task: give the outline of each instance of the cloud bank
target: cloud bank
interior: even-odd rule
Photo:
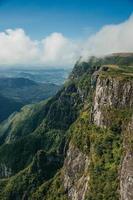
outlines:
[[[37,66],[35,65],[44,66],[57,66],[59,67],[70,66],[73,64],[80,54],[78,48],[78,44],[65,37],[60,33],[53,33],[42,40],[40,41],[34,41],[28,36],[26,34],[23,29],[19,29],[11,30],[13,29],[9,29],[4,32],[0,32],[0,66],[14,66],[18,65]]]
[[[16,29],[14,30],[10,29],[3,31],[5,32],[0,32],[0,66],[14,66],[19,65],[34,66],[38,65],[46,67],[50,66],[52,67],[56,66],[57,67],[71,67],[75,63],[77,59],[81,56],[85,59],[93,55],[99,56],[112,53],[121,52],[133,52],[133,14],[129,19],[120,24],[114,25],[107,25],[103,27],[99,31],[88,38],[87,40],[78,42],[65,37],[63,34],[54,32],[40,41],[33,40],[27,35],[23,29]]]
[[[25,33],[24,30],[20,29],[13,30],[9,29],[4,32],[1,32],[0,35],[0,65],[11,65],[22,64],[31,63],[31,64],[37,61],[39,53],[38,44],[36,41],[32,41]]]
[[[48,66],[50,65],[51,66],[70,66],[76,61],[80,54],[79,45],[75,42],[74,42],[69,39],[65,37],[60,33],[52,33],[51,35],[42,40],[43,48],[43,50],[41,56],[41,62]]]
[[[120,24],[116,25],[107,25],[103,27],[100,31],[90,37],[86,42],[82,53],[83,57],[87,57],[93,55],[99,56],[108,54],[112,53],[125,52],[133,52],[133,15],[131,15],[129,19]]]

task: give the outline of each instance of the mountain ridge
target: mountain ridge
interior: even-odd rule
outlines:
[[[42,100],[44,100],[52,96],[57,92],[60,87],[54,84],[50,83],[38,83],[28,79],[24,78],[14,78],[2,77],[4,78],[0,78],[0,98],[1,104],[0,109],[1,115],[0,122],[7,119],[7,117],[14,112],[19,111],[23,106],[27,104],[31,104],[36,103]]]

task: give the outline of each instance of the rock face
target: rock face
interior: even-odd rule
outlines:
[[[128,137],[125,137],[124,143],[125,153],[121,168],[120,181],[120,188],[121,200],[132,200],[133,198],[133,150],[129,143],[130,142],[132,142],[133,134],[133,115],[131,121],[128,125],[127,130]],[[128,138],[130,138],[129,141],[128,140],[127,142]]]
[[[121,175],[120,186],[121,186],[120,190],[121,196],[121,200],[132,200],[133,198],[133,153],[131,152],[127,152],[124,158],[122,165]]]
[[[133,81],[120,78],[114,78],[109,76],[105,78],[101,77],[97,77],[96,83],[95,94],[93,104],[92,113],[93,123],[97,126],[103,128],[110,128],[112,124],[112,119],[107,116],[107,109],[111,110],[115,109],[119,111],[127,109],[131,111],[133,106]],[[91,161],[89,155],[85,154],[80,150],[76,147],[70,144],[64,164],[63,170],[64,174],[63,181],[65,190],[68,196],[68,199],[73,200],[86,200],[86,195],[89,189],[89,182],[90,178],[89,173],[89,166]],[[132,137],[133,139],[133,117],[127,125],[122,122],[121,134],[123,134],[123,139],[124,157],[122,158],[122,162],[120,168],[120,176],[119,180],[120,184],[120,200],[133,200],[133,151],[130,147],[129,142]]]
[[[79,149],[74,147],[71,144],[68,150],[67,155],[65,160],[63,169],[64,175],[63,179],[65,191],[67,192],[68,198],[68,199],[75,200],[84,200],[88,188],[89,176],[87,174],[90,161],[89,162],[89,157],[82,153]]]
[[[117,108],[121,109],[122,108],[131,108],[133,105],[133,81],[129,81],[121,80],[114,78],[108,77],[106,78],[98,78],[97,82],[95,95],[94,102],[94,111],[93,109],[94,122],[97,126],[104,127],[107,125],[106,116],[104,116],[104,108]]]
[[[122,109],[127,108],[132,109],[133,103],[133,81],[126,81],[109,78],[105,79],[102,79],[98,78],[96,89],[94,104],[94,114],[93,112],[94,119],[94,123],[99,126],[103,127],[107,127],[109,123],[103,112],[104,108],[109,107],[110,109],[113,108]],[[120,178],[120,192],[121,200],[132,200],[133,198],[133,151],[129,144],[130,143],[132,138],[133,138],[133,116],[132,119],[129,123],[127,127],[123,130],[124,134],[124,145],[123,143],[124,149],[124,155],[121,167]]]

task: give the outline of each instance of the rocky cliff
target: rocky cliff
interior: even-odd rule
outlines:
[[[70,145],[64,164],[64,187],[68,195],[68,199],[76,200],[92,199],[96,200],[101,199],[114,199],[129,200],[133,199],[133,182],[132,178],[133,172],[133,158],[132,145],[133,123],[132,119],[133,115],[133,75],[131,72],[131,67],[126,69],[129,73],[124,72],[119,66],[111,63],[104,65],[104,62],[102,67],[93,73],[91,83],[95,83],[95,89],[92,84],[91,88],[93,88],[93,96],[91,108],[87,110],[88,114],[87,125],[85,121],[80,124],[75,124],[74,129],[77,131],[71,130],[77,135],[74,140],[72,135],[72,142],[76,146]],[[83,150],[86,148],[90,148],[87,152]],[[79,137],[81,133],[84,137]],[[102,134],[100,137],[100,132],[104,132]],[[86,133],[88,137],[87,139]]]

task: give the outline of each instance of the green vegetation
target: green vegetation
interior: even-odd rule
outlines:
[[[119,199],[119,170],[122,157],[124,151],[122,145],[123,141],[123,137],[122,128],[127,126],[131,119],[133,113],[133,109],[127,107],[127,108],[123,109],[119,109],[104,107],[103,109],[103,113],[106,120],[109,128],[101,128],[94,125],[90,122],[90,112],[86,111],[82,112],[79,117],[74,124],[70,127],[69,131],[70,141],[83,152],[89,156],[91,160],[89,168],[88,173],[90,177],[88,194],[86,196],[86,200],[115,200]],[[127,136],[129,139],[129,146],[133,147],[132,143],[131,136]],[[125,135],[126,136],[126,132]]]
[[[61,167],[62,163],[60,157],[55,154],[51,153],[49,154],[41,150],[42,151],[38,151],[34,158],[32,162],[28,167],[21,171],[15,176],[12,177],[8,180],[7,181],[6,185],[2,191],[1,195],[0,193],[0,198],[3,199],[16,199],[29,198],[30,196],[36,189],[40,185],[45,181],[46,181],[52,177],[58,169],[59,168]],[[1,182],[0,187],[3,185],[3,182]]]
[[[113,54],[109,56],[106,56],[106,57],[102,59],[102,62],[105,64],[113,64],[121,66],[133,66],[133,54],[131,53],[127,54],[129,53],[119,53],[117,54]]]
[[[45,115],[45,106],[46,102],[44,101],[41,102],[35,105],[29,105],[22,108],[20,112],[17,113],[12,115],[5,121],[0,125],[0,144],[1,144],[6,141],[8,143],[17,139],[19,139],[24,136],[29,134],[34,131],[35,128],[40,124],[43,119]],[[44,112],[41,111],[44,109]]]
[[[71,137],[71,142],[82,151],[87,154],[90,152],[90,143],[89,126],[89,116],[88,112],[83,112],[81,115],[74,124],[70,127],[69,133],[70,139]]]
[[[91,163],[89,168],[90,180],[90,187],[87,198],[89,200],[95,199],[96,200],[107,200],[105,199],[111,200],[115,200],[119,199],[118,189],[119,189],[118,171],[122,154],[121,140],[121,136],[119,133],[111,131],[106,129],[102,129],[95,127],[91,128],[90,141],[91,145],[90,149],[91,159]]]
[[[113,78],[116,78],[122,80],[133,80],[133,67],[129,66],[114,66],[106,65],[107,69],[108,67],[107,71],[101,71],[100,76],[101,78],[105,78],[109,76]]]
[[[7,167],[12,169],[12,174],[14,174],[25,168],[28,164],[29,165],[37,151],[43,149],[47,151],[48,152],[57,152],[63,156],[62,154],[63,148],[62,146],[64,142],[65,138],[65,134],[59,130],[52,130],[43,135],[39,135],[31,134],[20,139],[14,142],[12,142],[8,144],[3,144],[0,148],[0,162],[4,164],[5,162]],[[22,158],[24,159],[19,159]]]
[[[31,106],[27,106],[19,113],[10,118],[8,122],[3,123],[0,128],[1,130],[1,141],[2,145],[0,147],[0,163],[6,165],[7,169],[11,169],[12,176],[6,185],[4,194],[8,195],[8,199],[12,199],[12,195],[10,198],[10,194],[15,193],[12,191],[16,190],[15,199],[17,195],[17,199],[21,198],[25,191],[26,186],[25,185],[29,184],[29,188],[31,187],[33,181],[29,181],[34,177],[28,175],[27,175],[29,167],[37,152],[44,149],[48,153],[53,153],[60,156],[59,159],[60,164],[64,158],[64,147],[66,144],[67,133],[66,131],[69,127],[76,119],[81,108],[83,103],[81,99],[80,95],[77,91],[77,87],[74,82],[70,82],[72,83],[66,86],[57,93],[54,97],[50,99],[46,102],[42,102],[39,104]],[[28,183],[21,181],[24,179],[28,176]],[[3,181],[0,181],[0,187],[3,188]],[[52,177],[57,172],[57,168],[53,173]],[[36,178],[37,180],[38,174],[35,173]],[[43,171],[45,168],[45,163],[43,167]],[[43,183],[39,181],[39,185]],[[29,193],[33,189],[29,189]]]
[[[31,197],[31,199],[40,200],[46,200],[44,199],[51,200],[66,200],[68,199],[66,193],[65,194],[64,189],[63,187],[61,174],[60,172],[56,174],[54,178],[47,182],[46,182],[40,186],[37,190]]]
[[[91,162],[88,171],[89,176],[90,174],[89,189],[88,194],[86,197],[87,200],[115,200],[119,199],[118,190],[119,187],[118,172],[122,155],[122,141],[121,130],[118,130],[118,126],[117,128],[114,123],[114,125],[112,125],[111,129],[107,129],[96,127],[96,126],[89,123],[89,117],[88,113],[84,112],[83,113],[80,117],[76,122],[76,123],[71,126],[70,132],[71,138],[72,136],[71,142],[82,151],[86,154],[90,156]]]

